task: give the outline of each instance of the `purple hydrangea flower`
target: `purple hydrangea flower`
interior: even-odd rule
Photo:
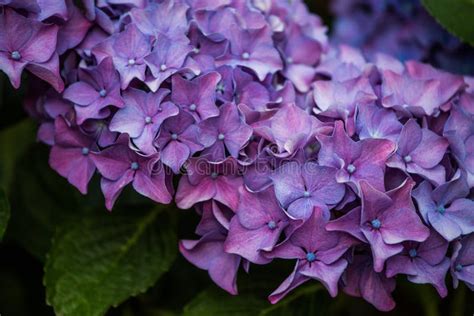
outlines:
[[[191,82],[178,75],[172,77],[172,84],[174,88],[171,93],[171,101],[180,107],[182,110],[187,112],[193,116],[198,122],[205,119],[219,115],[219,110],[216,105],[216,88],[218,83],[221,79],[221,76],[217,72],[212,72],[195,78]]]
[[[306,219],[311,215],[315,206],[319,207],[328,215],[328,207],[332,207],[340,202],[344,196],[345,192],[345,185],[336,182],[336,169],[331,167],[326,167],[320,166],[313,162],[308,162],[303,165],[297,162],[290,162],[277,169],[271,176],[274,186],[276,195],[282,206],[286,208],[289,215],[294,218]]]
[[[284,211],[279,204],[272,189],[271,188],[257,193],[252,193],[241,186],[240,193],[239,204],[235,215],[230,222],[229,232],[224,245],[225,252],[237,254],[253,263],[266,264],[271,260],[262,255],[262,251],[271,251],[277,243],[280,236],[284,229],[288,226],[289,220]]]
[[[429,183],[425,181],[420,184],[412,194],[416,200],[421,214],[425,222],[430,225],[442,236],[449,242],[462,235],[474,232],[474,218],[473,213],[474,201],[468,198],[469,188],[463,175],[459,171],[450,181],[443,184],[434,189]]]
[[[317,81],[314,85],[314,100],[317,107],[313,110],[318,114],[337,119],[343,119],[350,135],[354,134],[354,118],[356,106],[364,107],[377,99],[367,77],[360,77],[355,79],[349,80],[343,82],[331,81]]]
[[[361,182],[362,207],[357,207],[343,216],[337,219],[332,221],[327,225],[327,229],[331,231],[344,231],[361,240],[370,244],[374,262],[374,268],[376,272],[381,272],[387,259],[399,253],[403,250],[402,242],[407,241],[414,241],[421,242],[426,240],[429,235],[429,230],[421,221],[418,215],[411,199],[411,193],[414,183],[410,180],[406,180],[401,186],[385,193],[377,190],[365,181]]]
[[[192,51],[191,46],[182,42],[172,40],[165,36],[162,36],[156,40],[156,45],[153,49],[152,53],[145,57],[145,62],[152,74],[152,77],[147,78],[145,81],[147,85],[152,91],[156,91],[164,81],[174,74],[180,71],[184,65],[188,53]]]
[[[328,216],[321,208],[315,207],[314,211],[308,220],[294,232],[288,240],[273,249],[267,256],[273,258],[298,259],[295,268],[291,275],[270,295],[269,299],[273,304],[282,299],[286,294],[299,285],[311,279],[315,279],[321,281],[328,290],[331,296],[336,296],[338,289],[338,282],[347,265],[347,261],[341,257],[353,244],[358,243],[354,239],[346,237],[342,234],[335,232],[330,232],[325,229],[325,226],[328,221]]]
[[[75,110],[77,115],[77,123],[81,124],[88,119],[101,119],[107,117],[110,113],[108,108],[111,104],[116,107],[123,107],[124,103],[120,93],[120,84],[119,77],[115,69],[111,58],[106,58],[98,65],[89,69],[80,69],[79,76],[80,81],[74,83],[67,88],[64,92],[64,98],[74,103]]]
[[[203,153],[204,156],[213,161],[217,161],[225,159],[226,156],[225,151],[227,150],[233,158],[237,158],[240,150],[241,150],[251,137],[253,131],[243,120],[236,105],[232,103],[226,103],[220,107],[220,115],[217,117],[212,117],[200,122],[199,127],[199,134],[198,138],[201,144],[203,144],[206,149]]]
[[[103,42],[93,48],[93,53],[99,60],[103,60],[104,58],[111,57],[115,67],[120,74],[121,84],[121,89],[126,89],[132,80],[136,78],[141,81],[145,81],[145,74],[146,68],[145,59],[151,52],[151,41],[133,24],[129,24],[123,32],[119,33]]]
[[[228,253],[224,251],[224,245],[225,235],[224,235],[218,231],[213,231],[205,235],[197,241],[191,240],[181,240],[179,245],[181,254],[189,261],[201,269],[207,270],[212,280],[222,288],[234,295],[238,294],[236,284],[237,272],[241,262],[241,257],[237,255]]]
[[[388,159],[387,166],[400,169],[409,173],[418,174],[436,184],[439,185],[445,182],[445,168],[440,163],[445,153],[448,146],[448,141],[444,138],[426,128],[421,128],[414,119],[410,119],[404,126],[398,139],[397,153]]]
[[[171,202],[172,198],[169,182],[167,184],[167,175],[160,162],[158,156],[143,157],[132,151],[128,146],[128,137],[120,137],[118,141],[113,145],[96,154],[92,154],[92,159],[103,178],[101,180],[101,187],[105,197],[107,209],[111,210],[116,200],[121,192],[128,184],[132,183],[134,189],[139,193],[159,203],[167,204]]]
[[[29,114],[39,121],[38,139],[51,146],[50,165],[84,194],[90,179],[97,169],[108,210],[112,208],[122,189],[130,183],[137,192],[160,204],[175,202],[182,209],[194,208],[201,219],[195,230],[199,240],[182,240],[179,250],[193,264],[208,271],[212,281],[231,294],[237,294],[236,274],[241,265],[248,274],[252,264],[266,265],[274,258],[296,261],[295,270],[268,298],[273,304],[310,278],[321,281],[334,297],[340,286],[349,295],[360,296],[381,310],[393,309],[394,275],[406,275],[412,283],[432,283],[443,297],[446,293],[444,278],[450,261],[454,281],[472,286],[470,249],[474,232],[472,190],[474,183],[474,114],[473,79],[444,72],[415,61],[404,62],[383,54],[367,55],[350,46],[327,46],[326,28],[318,17],[309,13],[302,1],[258,0],[245,1],[217,0],[182,1],[83,0],[84,13],[70,1],[37,0],[27,4],[14,0],[0,0],[1,11],[0,22],[6,31],[0,35],[0,67],[17,87],[23,69],[43,80],[31,79],[25,106]],[[393,50],[397,45],[393,40],[399,32],[390,19],[381,29],[384,38],[374,37],[374,44]],[[370,2],[374,14],[383,18],[393,2]],[[401,46],[417,54],[420,48],[409,41]],[[404,31],[417,31],[412,20]],[[355,28],[354,39],[365,29]],[[417,201],[419,214],[412,202],[413,196]]]
[[[331,136],[319,135],[318,139],[322,145],[318,155],[318,160],[321,165],[336,168],[338,171],[336,177],[338,182],[343,183],[350,183],[354,187],[359,187],[359,182],[363,180],[378,190],[384,190],[383,176],[385,169],[385,162],[395,149],[395,144],[389,140],[379,139],[365,139],[357,142],[352,140],[345,132],[342,121],[336,121],[333,134]]]
[[[366,105],[357,107],[356,124],[356,132],[359,136],[360,139],[368,139],[372,138],[379,139],[387,139],[396,142],[399,136],[403,126],[398,120],[396,114],[388,110],[372,105]]]
[[[447,296],[447,289],[445,285],[445,278],[450,266],[450,261],[446,256],[449,243],[433,230],[428,239],[422,243],[412,242],[403,242],[403,251],[399,254],[392,257],[387,260],[386,276],[390,278],[398,274],[403,274],[408,275],[408,280],[415,283],[423,284],[428,283],[433,285],[436,289],[441,297]]]
[[[253,70],[262,82],[268,74],[272,74],[283,68],[281,59],[279,53],[273,46],[271,36],[272,32],[267,26],[257,29],[243,29],[234,23],[230,26],[229,35],[230,44],[226,53],[216,61],[216,65],[227,65],[248,67]]]
[[[186,165],[187,175],[181,178],[178,187],[175,198],[178,208],[187,209],[196,203],[213,199],[220,202],[229,207],[233,210],[237,209],[239,196],[238,190],[243,184],[242,178],[238,176],[238,167],[237,162],[234,158],[229,158],[222,162],[218,163],[214,163],[199,159],[189,159],[189,163]]]
[[[203,145],[198,141],[199,129],[195,122],[194,118],[188,113],[184,111],[180,111],[178,115],[166,119],[163,124],[159,135],[155,142],[155,143],[160,149],[160,158],[163,163],[171,168],[173,172],[178,173],[183,164],[195,153],[203,149]]]
[[[163,121],[170,117],[175,116],[180,112],[177,106],[170,102],[162,102],[170,92],[169,90],[161,89],[154,93],[147,93],[143,91],[131,88],[127,90],[123,98],[125,102],[125,106],[117,111],[109,125],[110,130],[114,132],[127,133],[130,137],[134,145],[142,152],[147,155],[155,154],[157,150],[154,146],[154,142]]]
[[[444,127],[444,136],[448,139],[452,153],[460,167],[465,171],[468,184],[470,187],[474,187],[474,105],[474,95],[470,93],[465,93],[460,97],[459,102],[456,106],[454,106]]]
[[[474,289],[474,279],[473,275],[474,263],[474,253],[473,249],[474,245],[474,235],[470,234],[454,244],[453,255],[451,261],[451,274],[453,277],[453,283],[455,288],[457,288],[460,280],[464,281],[468,287],[472,290]]]
[[[85,135],[79,131],[77,127],[70,126],[62,117],[58,117],[55,121],[55,134],[54,145],[51,150],[49,161],[51,167],[64,177],[83,194],[87,194],[87,187],[96,169],[94,162],[90,154],[92,151],[96,152],[97,150],[94,139]]]
[[[361,254],[355,256],[345,272],[343,291],[351,296],[362,297],[381,311],[390,311],[396,306],[391,293],[395,290],[396,282],[394,278],[387,278],[383,272],[375,272],[372,259],[369,255]]]
[[[19,87],[22,72],[26,68],[52,85],[60,93],[63,89],[64,85],[59,75],[59,62],[57,57],[56,48],[58,29],[57,25],[47,25],[25,17],[17,13],[13,10],[6,8],[0,16],[0,28],[3,30],[0,35],[0,69],[6,73],[15,89]]]

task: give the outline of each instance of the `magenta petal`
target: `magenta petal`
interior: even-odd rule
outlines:
[[[210,232],[197,241],[187,240],[181,240],[179,246],[181,254],[188,260],[199,268],[202,269],[207,270],[211,278],[215,283],[228,292],[234,295],[237,295],[237,288],[236,284],[237,272],[241,260],[239,256],[226,253],[223,246],[224,242],[224,238],[220,233],[214,232]]]
[[[310,278],[302,275],[298,271],[299,262],[298,261],[293,271],[274,292],[271,293],[268,298],[271,303],[275,304],[285,297],[290,291],[296,288],[310,279]]]
[[[327,265],[322,262],[315,262],[311,264],[308,264],[301,268],[299,272],[303,275],[320,281],[327,288],[329,292],[332,297],[336,297],[338,290],[338,282],[341,276],[345,270],[348,264],[346,260],[342,259],[332,264]]]
[[[188,209],[192,207],[196,203],[212,199],[216,194],[216,188],[215,183],[211,180],[202,180],[199,184],[195,186],[190,183],[187,177],[183,176],[180,180],[175,197],[177,206],[182,209]]]
[[[99,97],[99,93],[92,87],[88,84],[82,81],[71,84],[64,92],[64,98],[74,103],[84,106],[86,106],[97,100]]]
[[[141,194],[149,198],[158,203],[168,204],[172,201],[172,197],[166,185],[165,172],[161,166],[161,170],[152,174],[148,174],[141,170],[138,170],[135,175],[133,182],[133,186],[136,191]]]
[[[106,208],[110,211],[113,207],[118,197],[122,191],[127,185],[133,181],[134,174],[134,170],[128,170],[118,179],[114,181],[103,178],[101,180],[101,188],[103,193],[105,197]]]
[[[272,260],[268,259],[261,255],[261,250],[271,251],[278,240],[282,229],[281,227],[273,230],[265,225],[257,229],[247,229],[241,225],[237,216],[234,216],[230,223],[228,236],[224,245],[225,252],[232,253],[239,255],[253,263],[260,264],[266,264]]]

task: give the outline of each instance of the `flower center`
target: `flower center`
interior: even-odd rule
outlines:
[[[178,139],[178,135],[176,133],[172,133],[174,134],[171,134],[171,138],[174,140],[177,140]]]
[[[17,51],[13,51],[11,54],[11,58],[14,60],[20,60],[21,58],[21,54]]]
[[[83,147],[81,151],[84,156],[88,155],[90,150],[88,149],[90,148],[84,147]]]
[[[216,179],[218,177],[218,173],[216,172],[212,172],[211,174],[211,178],[214,179]]]
[[[276,228],[277,226],[275,221],[272,220],[267,223],[268,228],[272,230]]]
[[[200,52],[200,49],[196,47],[194,49],[193,47],[193,51],[196,55],[197,54]]]
[[[409,255],[411,258],[415,258],[417,255],[417,250],[414,248],[413,248],[409,250]]]
[[[107,91],[104,89],[103,89],[99,91],[99,95],[102,97],[105,97],[107,95]]]
[[[303,196],[307,198],[310,197],[311,193],[308,191],[304,191]]]
[[[195,105],[194,103],[190,105],[189,108],[191,111],[195,111],[197,107],[196,104]]]
[[[293,62],[293,58],[292,57],[288,57],[286,60],[288,64],[292,64]]]
[[[446,209],[443,205],[439,205],[436,210],[441,214],[443,215],[446,211]]]
[[[135,65],[136,61],[136,60],[132,58],[128,60],[128,64],[131,66]]]
[[[379,229],[381,227],[381,223],[379,219],[375,219],[371,221],[371,226],[375,229]]]
[[[347,167],[347,171],[351,174],[355,172],[356,171],[356,167],[352,164],[349,164]]]
[[[311,252],[309,252],[306,254],[306,258],[308,262],[312,262],[316,260],[316,256],[315,253]]]
[[[225,87],[223,83],[221,82],[217,84],[216,89],[217,92],[223,94],[225,90]]]
[[[162,72],[166,71],[167,68],[166,64],[162,64],[160,65],[160,69]]]
[[[220,140],[224,140],[225,136],[223,133],[221,133],[218,135],[218,139]]]
[[[248,60],[250,58],[250,54],[248,52],[244,52],[242,55],[242,58],[246,60]]]
[[[463,267],[461,264],[457,264],[455,267],[455,270],[458,272],[462,271]]]
[[[409,155],[404,156],[403,158],[406,163],[410,163],[412,161],[412,157]]]
[[[131,165],[131,169],[134,170],[138,170],[139,168],[139,164],[136,162],[132,162]]]
[[[148,124],[152,123],[152,118],[150,116],[146,116],[145,119],[145,123]]]

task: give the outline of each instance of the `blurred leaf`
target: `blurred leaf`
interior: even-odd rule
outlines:
[[[168,212],[162,212],[164,205],[145,212],[134,209],[126,212],[102,213],[95,215],[89,214],[68,225],[63,225],[55,235],[51,249],[47,257],[44,281],[47,290],[47,301],[55,310],[56,314],[67,316],[88,316],[103,315],[110,306],[116,306],[130,297],[143,292],[155,283],[158,278],[169,269],[175,259],[177,246],[176,221]]]
[[[430,14],[442,25],[450,32],[457,36],[464,41],[474,46],[474,1],[470,0],[422,0],[422,2]]]
[[[5,193],[1,187],[0,190],[0,242],[2,239],[5,231],[10,217],[10,208],[7,197]]]
[[[35,141],[35,125],[32,120],[26,119],[0,132],[0,186],[4,186],[7,195],[10,191],[11,184],[16,164],[20,158]]]
[[[79,205],[81,194],[64,179],[48,166],[48,149],[42,145],[35,145],[16,163],[13,185],[10,202],[13,209],[11,221],[7,235],[8,238],[12,238],[40,260],[44,261],[45,256],[51,245],[51,241],[57,225],[69,220],[79,213],[84,214],[84,208]]]
[[[200,293],[189,303],[184,308],[184,316],[220,315],[232,316],[249,315],[256,315],[269,304],[262,299],[258,299],[255,295],[248,295],[240,294],[236,296],[232,296],[222,290],[214,289],[210,289]]]
[[[466,285],[461,282],[459,286],[456,290],[453,295],[454,297],[452,301],[450,315],[453,316],[461,316],[465,315],[466,307]]]

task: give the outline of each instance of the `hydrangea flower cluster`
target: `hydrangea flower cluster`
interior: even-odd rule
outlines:
[[[474,289],[474,202],[471,195],[474,182],[474,80],[437,70],[431,66],[412,61],[403,63],[386,55],[378,55],[369,63],[360,52],[347,46],[328,48],[326,30],[317,16],[310,14],[300,1],[272,0],[242,0],[84,1],[84,13],[68,1],[41,1],[26,7],[23,1],[6,1],[0,20],[5,30],[0,40],[2,68],[17,87],[23,67],[51,85],[36,82],[26,107],[40,123],[38,139],[51,146],[50,166],[86,195],[92,175],[99,174],[107,208],[111,209],[123,189],[130,184],[139,193],[161,204],[175,202],[181,209],[195,208],[202,218],[196,229],[199,240],[181,240],[180,252],[197,267],[207,270],[213,281],[231,294],[237,294],[237,274],[241,266],[248,273],[251,264],[265,265],[275,260],[295,261],[295,269],[268,298],[274,304],[303,283],[317,279],[335,297],[339,290],[366,300],[382,311],[392,310],[396,306],[391,294],[396,287],[396,275],[406,275],[411,282],[432,284],[443,298],[447,293],[445,278],[450,272],[456,287],[460,279]],[[26,34],[25,39],[7,38],[14,33]]]
[[[331,0],[332,11],[335,15],[333,41],[354,46],[361,49],[370,57],[380,52],[392,55],[401,60],[416,60],[423,61],[452,72],[467,74],[474,73],[474,49],[468,45],[463,43],[443,29],[422,5],[420,0]]]

